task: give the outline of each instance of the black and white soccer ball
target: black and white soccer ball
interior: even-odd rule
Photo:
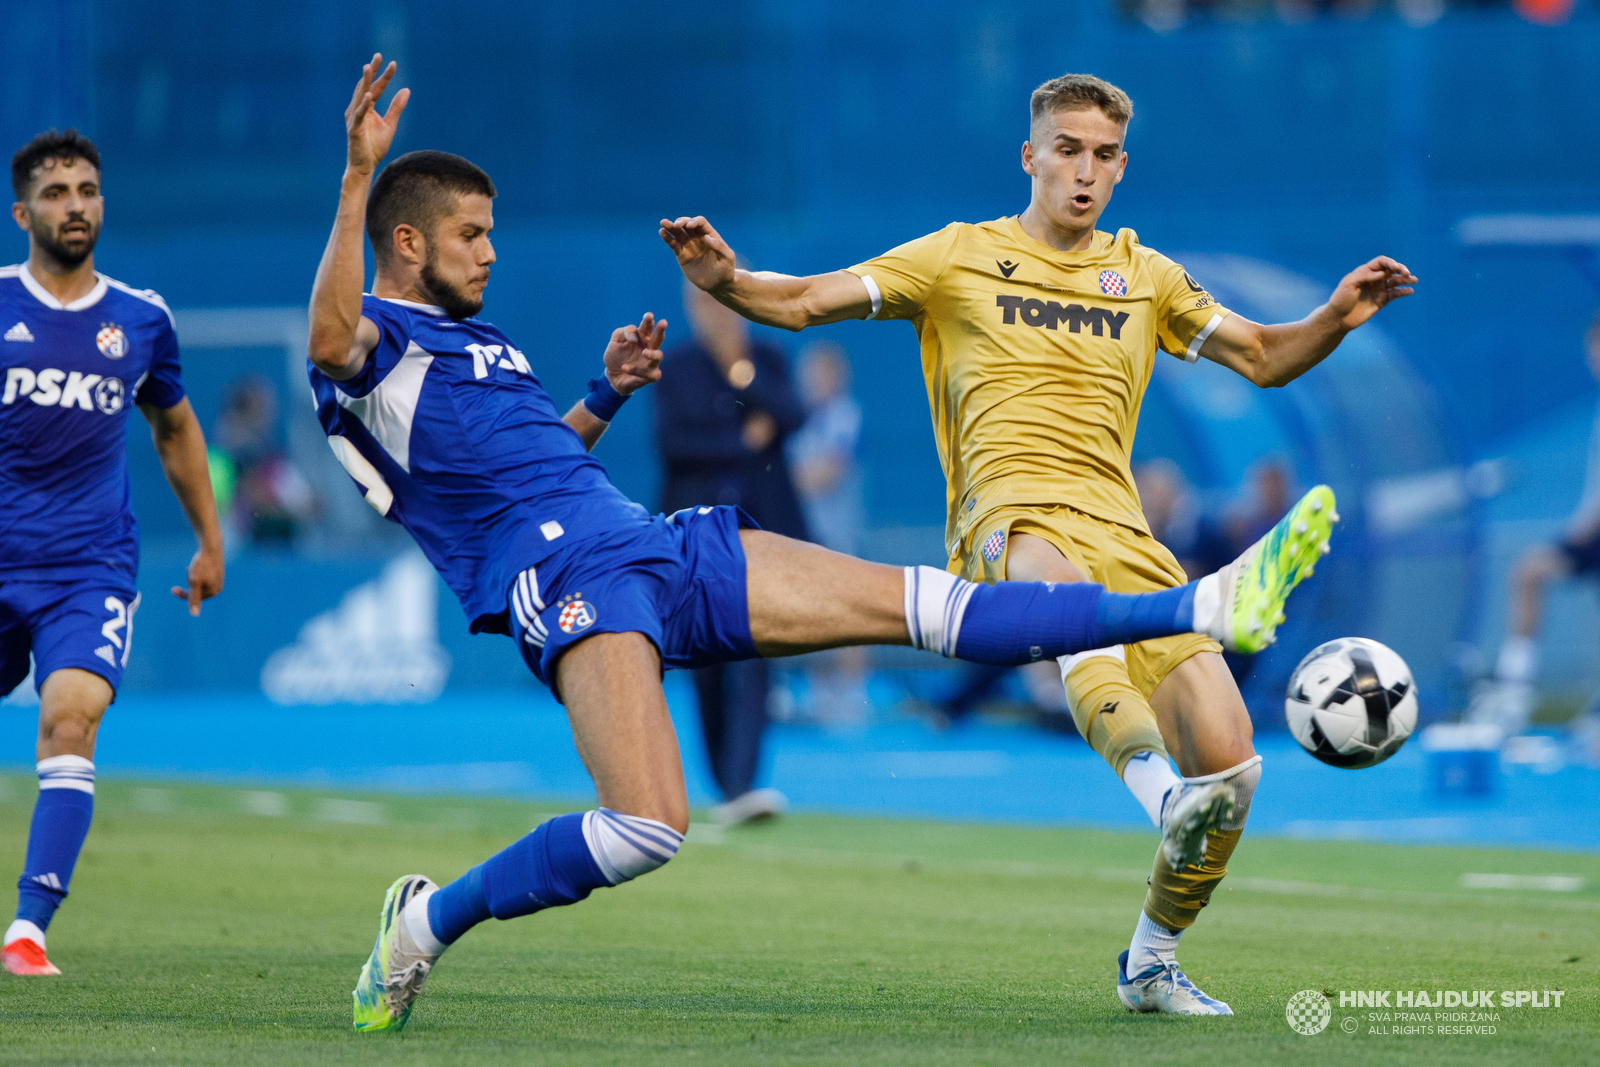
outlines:
[[[1370,639],[1350,637],[1327,642],[1312,650],[1295,669],[1289,681],[1286,703],[1287,724],[1298,743],[1319,760],[1336,767],[1358,769],[1373,766],[1395,754],[1416,727],[1418,707],[1412,673],[1403,659],[1389,647]]]

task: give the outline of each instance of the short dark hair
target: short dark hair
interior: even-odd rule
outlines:
[[[18,201],[25,200],[35,173],[47,160],[53,159],[62,161],[83,159],[99,170],[101,166],[100,155],[94,143],[72,127],[63,132],[52,129],[39,134],[13,155],[11,166],[12,187]]]
[[[1035,122],[1047,115],[1062,110],[1085,110],[1095,107],[1114,122],[1126,127],[1133,115],[1132,101],[1124,91],[1112,84],[1094,75],[1069,73],[1043,83],[1034,90],[1031,96],[1031,121]]]
[[[485,171],[464,158],[447,152],[424,150],[401,155],[382,170],[371,188],[366,214],[366,228],[378,264],[387,264],[392,254],[392,235],[398,225],[409,224],[431,238],[440,220],[453,213],[460,196],[477,193],[493,198],[497,195],[494,184]]]

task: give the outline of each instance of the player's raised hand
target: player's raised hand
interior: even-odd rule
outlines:
[[[672,249],[685,276],[700,289],[713,292],[733,282],[736,266],[735,253],[703,216],[660,220],[660,234],[665,243]]]
[[[1379,256],[1346,275],[1341,281],[1328,301],[1328,309],[1337,316],[1344,330],[1351,330],[1365,323],[1391,301],[1413,294],[1417,279],[1404,264],[1385,256]]]
[[[393,60],[383,69],[381,53],[375,53],[371,61],[363,66],[362,74],[345,113],[348,140],[347,165],[353,170],[371,172],[391,147],[399,119],[409,99],[410,88],[403,88],[395,93],[385,114],[379,115],[375,107],[396,72],[397,66]]]
[[[199,617],[201,602],[218,594],[222,590],[224,575],[224,558],[220,547],[208,548],[202,546],[194,555],[187,569],[187,587],[173,586],[171,590],[173,596],[188,602],[190,615]]]
[[[624,396],[661,379],[662,345],[668,323],[665,319],[657,321],[652,313],[647,312],[637,326],[632,325],[615,329],[604,355],[604,363],[608,380],[616,391]]]

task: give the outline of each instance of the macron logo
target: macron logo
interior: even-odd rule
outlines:
[[[35,339],[24,322],[19,321],[4,334],[4,341],[25,342],[33,342]]]

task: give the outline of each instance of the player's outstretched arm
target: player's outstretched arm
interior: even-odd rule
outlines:
[[[564,420],[582,439],[587,449],[592,450],[605,431],[620,404],[635,392],[661,379],[662,346],[668,324],[665,319],[657,321],[652,313],[647,312],[637,326],[631,325],[614,330],[604,355],[605,381],[610,393],[601,388],[598,378],[589,396],[575,404],[564,416]]]
[[[187,587],[173,586],[172,594],[188,602],[191,616],[199,616],[201,601],[220,593],[224,578],[223,540],[215,504],[203,431],[188,399],[184,398],[176,405],[166,408],[141,404],[140,409],[151,426],[153,442],[164,472],[196,535],[199,546],[188,567]]]
[[[844,270],[801,278],[772,272],[751,272],[737,267],[735,253],[703,216],[660,221],[660,236],[674,253],[687,279],[751,321],[795,331],[821,324],[868,317],[872,310],[871,297],[862,279]]]
[[[374,107],[396,72],[395,62],[383,69],[381,54],[376,54],[364,68],[344,116],[347,130],[347,161],[335,224],[315,277],[310,309],[309,354],[314,365],[335,380],[347,380],[358,374],[380,338],[376,326],[361,315],[364,280],[364,229],[367,200],[374,171],[392,143],[400,116],[409,98],[409,88],[396,91],[385,114],[379,115]]]
[[[1236,314],[1227,316],[1207,340],[1198,354],[1230,368],[1261,387],[1283,386],[1306,372],[1331,353],[1348,333],[1366,322],[1391,301],[1412,295],[1417,279],[1403,263],[1381,255],[1344,276],[1327,302],[1298,323],[1260,325]]]

